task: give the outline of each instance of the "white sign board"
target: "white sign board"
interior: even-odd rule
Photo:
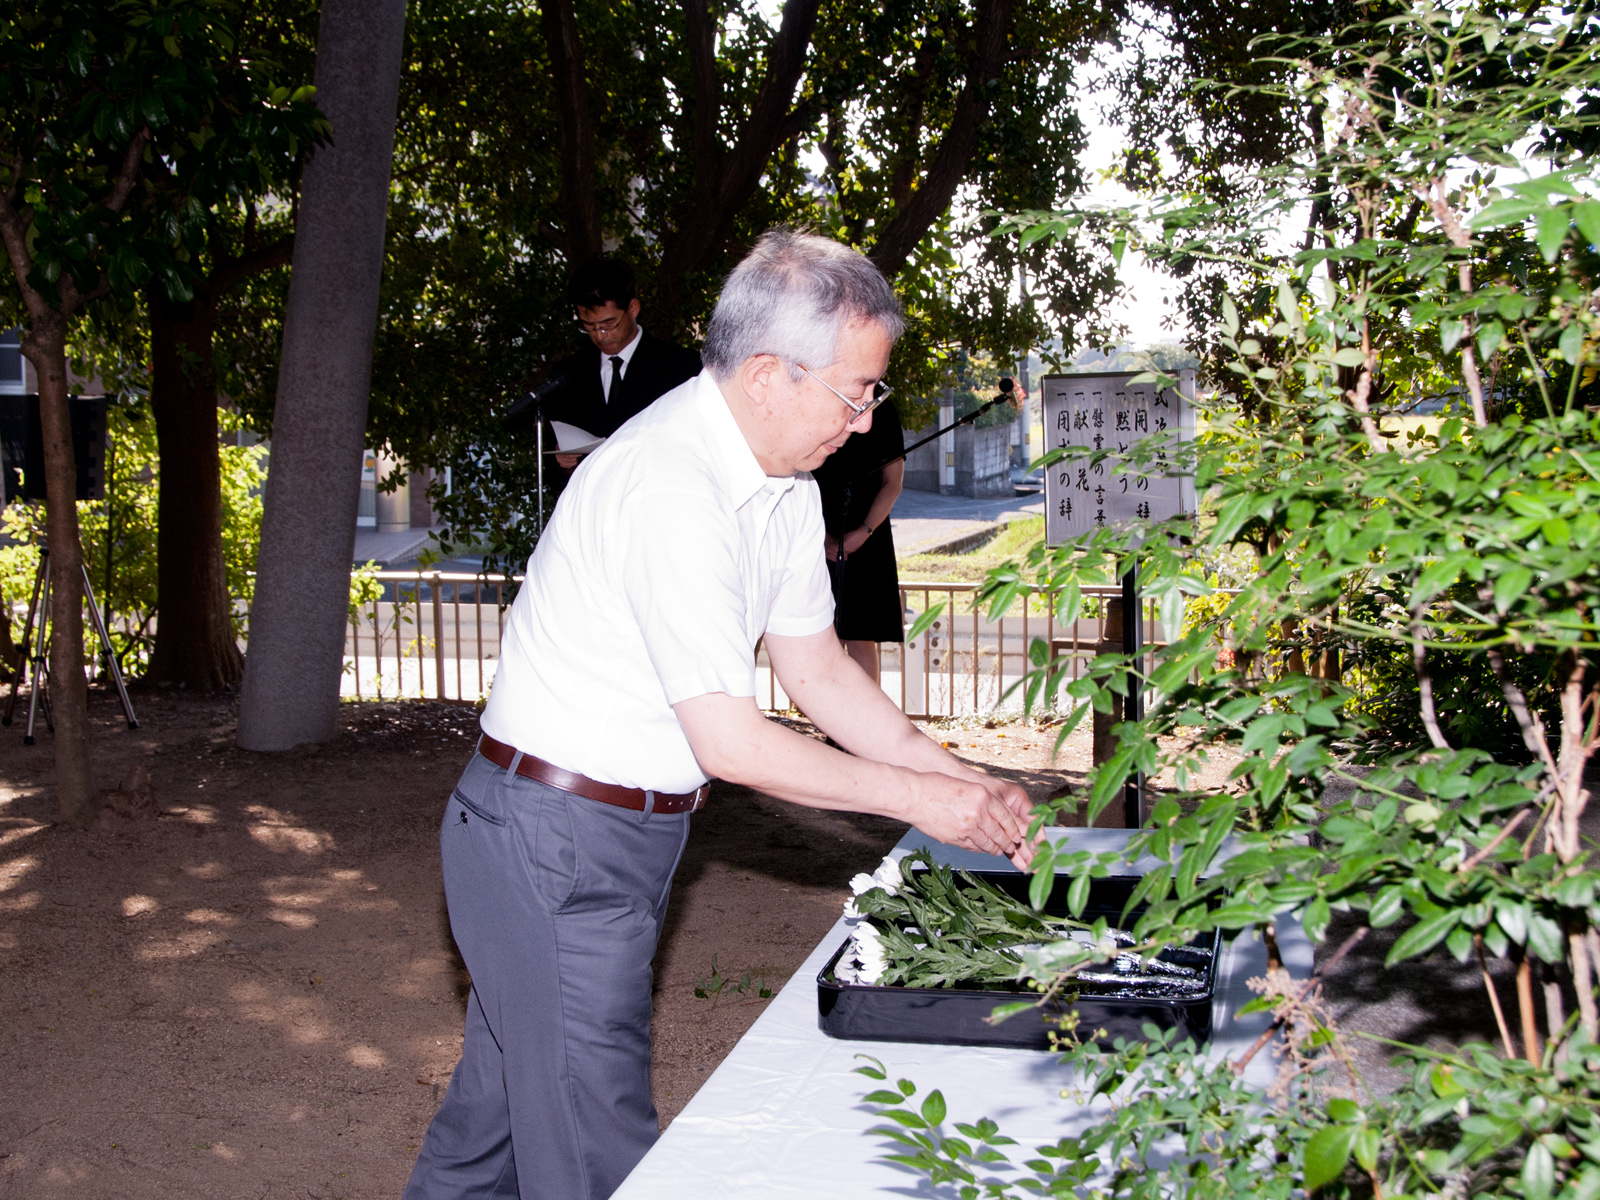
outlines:
[[[1151,383],[1131,384],[1136,373],[1053,375],[1041,380],[1045,450],[1081,447],[1086,457],[1067,457],[1045,471],[1046,543],[1054,546],[1097,528],[1124,526],[1136,520],[1160,520],[1195,511],[1192,476],[1161,473],[1161,463],[1171,459],[1174,444],[1193,439],[1193,371],[1181,371],[1179,389],[1159,389]],[[1124,453],[1144,438],[1157,438],[1154,462],[1125,464],[1115,456],[1091,465],[1088,454],[1098,449]]]

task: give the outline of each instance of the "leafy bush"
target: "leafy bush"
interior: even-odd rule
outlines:
[[[1020,1184],[981,1175],[1003,1154],[998,1129],[946,1137],[937,1116],[903,1107],[916,1085],[872,1096],[896,1122],[900,1157],[970,1197],[1039,1194],[1131,1197],[1501,1195],[1570,1200],[1600,1196],[1600,1127],[1596,1127],[1600,878],[1580,833],[1586,764],[1600,742],[1600,411],[1587,409],[1600,359],[1600,201],[1592,154],[1600,74],[1592,15],[1546,4],[1510,14],[1420,3],[1393,17],[1325,39],[1275,45],[1279,82],[1252,90],[1326,116],[1326,138],[1234,205],[1175,195],[1136,211],[1033,215],[1010,223],[1025,241],[1090,227],[1167,265],[1213,264],[1234,281],[1216,307],[1212,370],[1225,384],[1204,437],[1186,452],[1208,515],[1131,530],[1101,530],[993,572],[985,599],[1001,607],[1030,581],[1063,587],[1060,620],[1075,618],[1080,587],[1134,569],[1180,639],[1158,651],[1147,676],[1122,655],[1101,655],[1086,677],[1065,686],[1044,654],[1026,689],[1031,701],[1065,693],[1077,707],[1062,734],[1131,685],[1146,690],[1147,716],[1115,726],[1117,749],[1089,780],[1091,816],[1119,798],[1132,775],[1175,775],[1127,851],[1161,861],[1134,893],[1141,943],[1183,942],[1209,930],[1263,936],[1270,958],[1255,1007],[1271,1010],[1283,1046],[1271,1104],[1241,1084],[1237,1068],[1187,1044],[1071,1042],[1064,1057],[1085,1093],[1115,1098],[1111,1117],[1038,1153]],[[1386,967],[1440,951],[1480,967],[1500,1046],[1395,1047],[1414,1068],[1409,1087],[1381,1096],[1362,1077],[1313,980],[1292,980],[1276,953],[1275,924],[1291,914],[1320,942],[1337,911],[1364,915],[1366,928],[1399,927]],[[1056,877],[1110,868],[1113,857],[1043,850],[1034,867],[1036,904]],[[1453,401],[1443,420],[1405,435],[1393,413],[1442,380]],[[1207,794],[1190,786],[1208,749],[1222,744],[1239,756],[1226,789]],[[1217,600],[1212,570],[1245,546],[1255,563],[1238,596]],[[1312,217],[1300,248],[1274,252],[1290,213]],[[1554,166],[1522,180],[1517,152],[1537,141]],[[1489,960],[1508,959],[1517,1000],[1503,1003]],[[1035,976],[1050,988],[1068,983],[1077,965]],[[1218,860],[1230,835],[1244,852]],[[1149,470],[1153,446],[1129,455]]]

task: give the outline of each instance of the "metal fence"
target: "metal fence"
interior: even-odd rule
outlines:
[[[366,699],[422,698],[475,701],[487,695],[494,675],[512,580],[505,576],[432,572],[378,571],[374,575],[379,595],[355,608],[347,625],[342,688],[343,695]]]
[[[1043,638],[1054,656],[1068,658],[1066,681],[1077,679],[1104,639],[1106,602],[1122,593],[1117,586],[1084,588],[1084,614],[1068,626],[1055,619],[1053,593],[1036,589],[1015,598],[1005,612],[992,616],[977,604],[977,583],[906,583],[899,588],[907,627],[932,605],[944,601],[944,610],[926,632],[903,645],[881,644],[881,687],[909,716],[947,717],[1021,708],[1018,694],[1006,695],[1028,669],[1031,642]],[[346,629],[343,694],[370,699],[422,698],[475,701],[487,695],[494,676],[512,580],[505,576],[381,570],[374,575],[382,594],[360,606]],[[757,699],[768,711],[785,711],[791,706],[762,646],[757,649]],[[1167,639],[1154,603],[1146,601],[1144,623],[1146,645],[1152,650]]]
[[[1123,595],[1120,586],[1083,587],[1083,611],[1075,622],[1066,625],[1055,619],[1055,592],[1038,588],[1017,596],[1003,612],[993,615],[977,602],[978,583],[904,583],[899,590],[908,630],[917,616],[942,601],[943,611],[922,635],[903,644],[883,643],[879,646],[881,687],[908,716],[935,718],[1022,710],[1022,697],[1016,686],[1029,668],[1032,642],[1043,639],[1054,659],[1066,658],[1062,688],[1078,678],[1105,638],[1107,601]],[[763,651],[758,651],[758,696],[769,710],[783,711],[790,701],[775,678]],[[1150,654],[1167,639],[1153,601],[1143,603],[1145,643]]]

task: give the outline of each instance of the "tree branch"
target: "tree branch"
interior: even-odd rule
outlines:
[[[1530,808],[1524,808],[1496,834],[1490,842],[1461,863],[1458,869],[1458,874],[1465,874],[1490,857],[1519,826],[1526,817],[1534,810]]]
[[[1481,935],[1474,935],[1474,942],[1478,955],[1482,980],[1488,996],[1506,1057],[1511,1059],[1516,1057],[1516,1052],[1496,987],[1488,970]]]
[[[291,233],[265,246],[236,257],[222,257],[204,284],[214,299],[218,299],[238,283],[252,275],[277,267],[289,265],[292,260],[294,237]]]
[[[1013,0],[980,0],[974,24],[975,44],[969,63],[966,81],[936,155],[921,183],[879,236],[869,258],[891,279],[901,270],[923,236],[948,208],[955,191],[966,175],[976,149],[979,131],[990,110],[989,88],[1006,64],[1012,22]]]
[[[542,23],[551,62],[561,159],[561,197],[564,219],[564,245],[557,243],[573,267],[600,253],[602,238],[597,201],[593,120],[588,107],[583,48],[572,0],[542,0]]]
[[[111,192],[103,202],[103,206],[115,213],[119,213],[136,184],[141,173],[143,151],[151,136],[148,126],[139,130],[130,141],[124,153],[121,167],[113,184]]]
[[[1474,323],[1471,316],[1464,318],[1466,332],[1461,343],[1462,367],[1473,410],[1475,426],[1485,428],[1488,423],[1486,403],[1473,345]],[[1471,237],[1449,205],[1442,176],[1432,180],[1433,194],[1423,196],[1453,245],[1460,249],[1470,249]],[[1463,262],[1458,265],[1458,283],[1464,295],[1470,295],[1473,290],[1471,263]]]
[[[1337,966],[1365,937],[1370,927],[1363,926],[1352,933],[1324,963],[1314,969],[1295,994],[1291,1007],[1302,1002],[1325,975]],[[1235,1076],[1242,1075],[1249,1063],[1285,1023],[1288,1013],[1273,1021],[1239,1059],[1230,1065]],[[1269,953],[1269,961],[1276,958],[1275,949]]]
[[[1442,732],[1436,714],[1431,675],[1427,667],[1425,647],[1422,636],[1422,627],[1420,621],[1413,621],[1412,628],[1413,643],[1412,648],[1412,658],[1414,670],[1419,686],[1421,716],[1433,746],[1437,749],[1449,751],[1451,747]]]
[[[1559,778],[1559,772],[1549,750],[1542,720],[1538,715],[1530,711],[1520,688],[1512,681],[1507,673],[1503,656],[1497,647],[1490,647],[1486,652],[1493,671],[1501,687],[1503,695],[1523,735],[1525,744],[1532,754],[1544,764],[1554,778]]]
[[[32,259],[27,244],[28,218],[15,207],[9,194],[0,195],[0,242],[4,243],[13,272],[17,279],[30,316],[37,317],[39,307],[43,306],[43,298],[27,282],[32,269]]]
[[[714,181],[698,175],[689,204],[676,215],[673,231],[666,239],[658,275],[658,290],[667,314],[674,314],[681,303],[684,278],[725,242],[740,210],[756,191],[774,153],[796,132],[790,118],[794,94],[802,75],[820,0],[786,0],[780,27],[769,48],[766,75],[730,152],[717,151]],[[705,164],[699,159],[699,141],[718,114],[707,113],[700,93],[696,102],[697,171]],[[704,64],[696,64],[697,80]],[[694,0],[687,0],[692,15]]]
[[[722,167],[718,130],[721,113],[721,95],[715,60],[715,25],[709,16],[706,0],[685,0],[687,47],[695,90],[693,116],[692,147],[696,189],[702,200],[712,202],[720,187]]]

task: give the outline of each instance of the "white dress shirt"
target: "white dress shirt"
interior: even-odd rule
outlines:
[[[601,394],[604,401],[609,404],[612,385],[612,375],[616,368],[609,356],[602,353],[600,367]],[[630,341],[616,356],[622,359],[622,376],[626,377],[627,368],[631,365],[631,360],[641,341],[643,333],[643,327],[638,325],[634,336]]]
[[[674,793],[691,791],[706,780],[670,705],[708,692],[755,696],[755,646],[764,633],[805,637],[832,625],[833,603],[823,550],[823,522],[818,487],[807,472],[779,479],[766,476],[742,435],[716,382],[704,371],[630,420],[578,466],[529,562],[527,577],[510,609],[493,689],[480,723],[489,736],[565,768],[608,783]]]

